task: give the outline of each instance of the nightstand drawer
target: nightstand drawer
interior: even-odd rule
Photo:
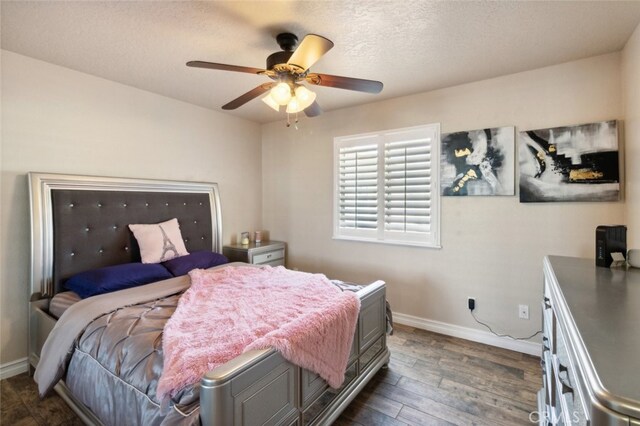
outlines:
[[[261,264],[269,262],[270,263],[276,260],[284,258],[284,249],[278,249],[280,250],[275,250],[263,253],[257,254],[253,256],[253,264]]]
[[[223,254],[228,258],[230,262],[243,262],[252,264],[278,266],[280,265],[285,266],[286,251],[286,243],[272,240],[259,243],[252,242],[246,245],[239,245],[237,244],[224,246],[223,250]]]
[[[264,266],[266,265],[274,267],[279,266],[285,266],[284,259],[285,258],[283,258],[272,261],[264,262],[265,263],[261,263],[258,265]]]

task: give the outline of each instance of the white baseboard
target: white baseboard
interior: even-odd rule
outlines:
[[[540,356],[541,352],[541,344],[529,341],[515,340],[509,338],[497,337],[489,332],[428,319],[400,313],[393,312],[393,316],[394,322],[425,330],[486,344],[536,356]]]
[[[0,365],[0,380],[8,378],[28,371],[28,360],[25,356],[25,358],[20,359],[3,364]]]

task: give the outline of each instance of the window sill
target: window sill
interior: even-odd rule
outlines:
[[[428,243],[422,242],[400,241],[396,240],[382,240],[350,236],[339,236],[333,235],[332,238],[334,240],[353,241],[357,242],[372,243],[390,245],[394,245],[416,247],[435,249],[440,249],[443,247],[439,244]]]

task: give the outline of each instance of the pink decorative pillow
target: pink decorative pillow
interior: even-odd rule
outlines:
[[[158,263],[189,254],[186,249],[179,227],[178,220],[175,218],[165,222],[154,224],[130,224],[129,227],[133,233],[139,245],[140,249],[142,263]]]

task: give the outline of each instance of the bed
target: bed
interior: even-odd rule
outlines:
[[[127,225],[133,223],[158,223],[174,217],[178,219],[187,251],[209,250],[222,253],[222,235],[220,199],[217,184],[35,173],[30,173],[32,236],[31,288],[29,326],[29,361],[32,368],[38,366],[43,345],[58,320],[50,312],[51,299],[64,291],[64,282],[76,273],[102,267],[140,261],[140,250]],[[390,358],[386,343],[385,286],[381,281],[357,290],[361,307],[345,375],[346,379],[340,388],[334,389],[316,374],[289,362],[278,352],[270,348],[247,352],[204,374],[192,395],[183,396],[188,403],[180,408],[188,414],[172,412],[147,396],[146,400],[153,403],[137,410],[160,410],[162,415],[152,414],[150,423],[221,425],[323,425],[332,423],[365,385]],[[70,360],[70,369],[54,389],[88,425],[119,422],[91,409],[91,401],[97,401],[113,411],[118,403],[111,393],[123,393],[110,389],[104,376],[90,377],[90,383],[81,383],[86,373],[74,374],[73,365],[81,363],[81,344],[89,344],[80,337],[77,349]],[[119,383],[123,389],[134,388],[130,383],[111,377],[109,381]]]

